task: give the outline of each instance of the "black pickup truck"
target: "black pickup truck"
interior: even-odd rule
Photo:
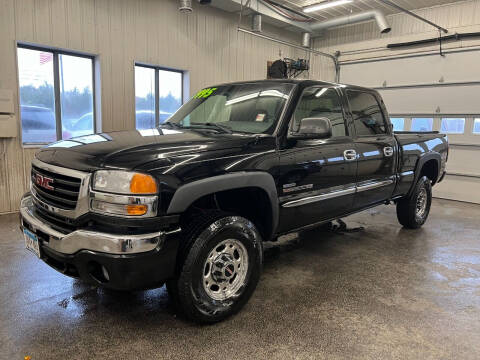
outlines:
[[[448,155],[447,136],[436,133],[393,132],[387,111],[379,94],[371,89],[307,80],[267,80],[218,85],[200,91],[167,121],[155,129],[97,134],[54,143],[40,150],[32,162],[31,189],[21,200],[21,224],[27,248],[49,265],[67,275],[116,290],[133,290],[159,287],[166,283],[171,296],[187,318],[200,322],[215,322],[235,313],[249,300],[259,280],[262,267],[262,243],[276,239],[280,235],[316,226],[381,204],[396,203],[399,223],[407,228],[417,229],[425,223],[431,206],[432,186],[442,180]]]

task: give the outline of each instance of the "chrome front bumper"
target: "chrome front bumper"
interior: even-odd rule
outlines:
[[[166,236],[175,233],[180,232],[180,228],[167,232],[159,232],[137,235],[121,235],[82,230],[77,230],[68,234],[64,234],[53,229],[49,226],[42,222],[42,220],[34,215],[33,208],[34,206],[31,194],[27,194],[22,199],[20,208],[20,212],[22,219],[22,228],[26,222],[34,232],[39,231],[48,236],[49,241],[44,241],[42,245],[59,253],[66,254],[73,254],[81,250],[88,250],[110,254],[131,254],[147,252],[162,247]]]

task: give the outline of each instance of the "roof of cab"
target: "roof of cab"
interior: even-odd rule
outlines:
[[[376,91],[372,89],[354,85],[345,84],[323,81],[318,80],[302,79],[264,79],[262,80],[252,80],[242,81],[227,83],[218,84],[217,86],[235,85],[247,84],[262,83],[269,83],[274,82],[295,84],[304,87],[316,85],[341,86],[341,87],[352,88],[360,90]]]

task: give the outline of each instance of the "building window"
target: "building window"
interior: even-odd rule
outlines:
[[[61,51],[18,45],[18,58],[20,97],[20,112],[22,128],[22,143],[27,144],[43,144],[72,137],[93,134],[95,130],[94,91],[94,57],[73,54]]]
[[[157,126],[163,123],[182,105],[183,99],[183,73],[179,71],[163,69],[162,68],[143,65],[135,65],[135,85],[136,107],[136,129],[149,129]]]
[[[465,118],[443,118],[441,124],[441,131],[442,133],[451,134],[462,134],[464,133],[465,123]]]
[[[423,132],[428,132],[433,130],[433,118],[412,118],[412,122],[411,129],[412,131]]]
[[[474,119],[473,133],[476,134],[480,134],[480,118],[478,118]]]
[[[393,130],[396,131],[403,131],[405,127],[405,119],[403,118],[390,118],[390,120],[393,126]]]

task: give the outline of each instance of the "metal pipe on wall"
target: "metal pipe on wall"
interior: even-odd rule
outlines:
[[[424,22],[432,26],[445,33],[448,33],[448,30],[424,18],[400,6],[388,0],[378,0],[381,2],[385,4],[403,12]]]
[[[391,28],[384,14],[379,10],[371,10],[363,12],[340,17],[325,21],[311,24],[312,31],[322,31],[331,28],[339,26],[352,24],[374,19],[378,26],[381,33],[387,33],[391,31]]]

